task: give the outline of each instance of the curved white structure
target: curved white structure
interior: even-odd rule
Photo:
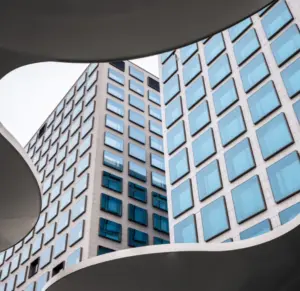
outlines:
[[[292,291],[299,290],[300,283],[299,270],[300,253],[299,249],[300,233],[300,215],[287,224],[261,236],[247,240],[234,243],[214,244],[180,244],[153,246],[125,250],[100,256],[87,260],[60,273],[49,281],[45,287],[46,291],[61,291],[68,290],[79,291],[83,288],[90,291],[102,290],[109,291],[123,290],[128,291],[154,291],[163,291],[167,290],[178,291],[186,290],[223,291]]]
[[[39,217],[41,206],[41,193],[36,171],[31,161],[23,149],[10,133],[0,124],[0,183],[1,187],[0,200],[0,251],[4,250],[12,246],[25,237],[35,225]]]

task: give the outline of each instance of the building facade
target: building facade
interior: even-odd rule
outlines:
[[[299,31],[300,19],[300,2],[296,0],[285,0],[264,9],[227,30],[215,35],[210,38],[161,55],[159,60],[161,77],[160,81],[163,97],[163,127],[165,143],[166,177],[169,209],[170,237],[171,242],[231,242],[250,238],[267,232],[287,222],[300,212],[300,164],[299,159],[300,137],[300,37]]]
[[[65,268],[92,257],[116,250],[153,244],[168,243],[169,237],[167,204],[165,190],[164,162],[159,85],[158,79],[130,62],[115,62],[104,64],[90,64],[64,98],[27,145],[25,149],[38,170],[42,184],[42,211],[35,229],[22,241],[13,247],[0,254],[1,273],[0,284],[0,291],[24,290],[29,291],[40,291],[47,281]]]

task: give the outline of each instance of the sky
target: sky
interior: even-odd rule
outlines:
[[[17,69],[11,72],[0,80],[0,121],[19,142],[23,146],[26,144],[47,118],[55,108],[79,76],[89,64],[76,64],[62,63],[46,62],[25,66]],[[136,64],[158,77],[158,63],[157,56],[152,56],[146,58],[131,60]]]

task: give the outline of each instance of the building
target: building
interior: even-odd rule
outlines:
[[[300,20],[300,2],[296,0],[286,0],[277,3],[242,21],[229,29],[210,38],[161,55],[160,59],[161,87],[164,100],[162,107],[165,144],[166,178],[168,196],[170,235],[171,242],[227,242],[243,240],[268,232],[287,222],[300,212],[300,164],[299,160],[300,138],[300,38],[299,30]]]
[[[169,236],[165,187],[164,164],[159,84],[158,79],[130,62],[116,62],[107,64],[90,64],[81,76],[27,145],[26,150],[38,171],[42,182],[42,211],[34,232],[30,233],[25,239],[13,247],[0,254],[1,274],[0,291],[11,291],[15,290],[40,291],[48,279],[71,265],[95,256],[116,250],[153,244],[167,243]]]

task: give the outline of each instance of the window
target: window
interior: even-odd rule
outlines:
[[[75,87],[72,87],[68,93],[67,94],[65,98],[66,99],[66,103],[69,103],[72,98],[74,97],[75,93]]]
[[[182,183],[171,191],[171,199],[172,203],[173,217],[176,218],[190,209],[194,206],[193,199],[192,189],[191,180],[189,179]]]
[[[23,264],[27,261],[28,261],[30,254],[31,249],[31,245],[28,245],[24,246],[21,257],[21,264]]]
[[[162,157],[151,153],[150,155],[151,161],[151,166],[152,166],[163,171],[165,171],[165,169],[164,158]]]
[[[232,182],[251,170],[256,166],[252,151],[250,142],[248,138],[246,138],[233,147],[225,153],[225,159],[227,171],[228,178],[230,182]]]
[[[44,238],[44,245],[45,245],[49,242],[54,238],[55,234],[56,223],[55,222],[51,224],[45,229]]]
[[[123,157],[117,155],[105,150],[104,153],[103,160],[103,164],[118,171],[122,172],[123,170],[123,163],[124,165]]]
[[[67,244],[68,234],[66,233],[58,237],[55,241],[53,256],[54,259],[58,258],[59,256],[65,252],[67,248]]]
[[[185,148],[178,153],[169,160],[170,179],[170,183],[173,184],[186,175],[190,170],[189,166],[187,149]]]
[[[233,42],[245,31],[252,25],[252,21],[250,17],[249,17],[228,29],[229,33],[232,42]]]
[[[291,26],[282,34],[271,44],[271,48],[275,59],[278,66],[281,66],[300,51],[300,35],[299,30],[296,24],[295,24]]]
[[[5,265],[4,266],[1,271],[1,281],[5,280],[8,276],[9,274],[10,263]]]
[[[216,88],[217,86],[231,74],[231,69],[229,61],[227,54],[223,54],[218,60],[212,64],[208,70],[210,84],[212,89]]]
[[[203,231],[204,235],[204,239],[206,242],[225,232],[230,229],[229,221],[227,211],[225,198],[226,197],[222,196],[207,205],[201,209],[201,215]]]
[[[58,144],[57,144],[51,148],[48,154],[48,159],[50,160],[56,155],[58,148]]]
[[[140,144],[145,144],[146,140],[145,132],[143,130],[136,128],[132,126],[129,126],[129,137],[137,141],[138,142],[142,143]]]
[[[272,38],[278,32],[291,21],[292,21],[293,17],[290,12],[285,1],[280,1],[277,5],[272,8],[264,17],[262,20],[262,25],[268,39]]]
[[[36,237],[35,235],[35,239],[32,245],[31,255],[33,256],[35,254],[41,249],[42,245],[43,238],[43,234],[42,233],[38,234]]]
[[[295,194],[300,191],[300,181],[299,177],[300,169],[300,165],[298,153],[294,151],[269,167],[267,168],[267,172],[272,191],[276,203],[278,203]]]
[[[95,109],[95,102],[96,101],[92,102],[88,105],[85,108],[83,116],[83,121],[85,121],[94,113]]]
[[[153,191],[152,192],[152,206],[163,211],[168,212],[168,209],[167,200],[166,196]]]
[[[79,218],[79,217],[85,213],[86,209],[87,200],[87,196],[84,196],[80,198],[72,208],[72,221],[74,221]]]
[[[173,124],[180,118],[181,118],[183,114],[182,107],[181,97],[179,96],[167,105],[165,112],[165,117],[166,127],[168,128]]]
[[[162,153],[164,153],[163,140],[159,138],[153,137],[155,136],[150,136],[150,148]]]
[[[174,226],[174,237],[175,243],[194,243],[198,242],[197,235],[195,219],[195,215],[192,215],[181,221]]]
[[[4,262],[4,258],[5,252],[1,252],[0,255],[0,265],[2,266]]]
[[[81,159],[77,166],[77,176],[79,176],[83,173],[89,168],[90,164],[91,154],[87,154],[86,156]]]
[[[299,83],[300,75],[300,58],[299,58],[280,73],[283,80],[285,86],[289,97],[292,98],[296,96],[300,91],[300,81]]]
[[[172,76],[177,72],[177,62],[175,54],[174,53],[162,67],[162,82],[164,83]]]
[[[87,71],[89,77],[97,68],[98,66],[98,63],[91,63],[88,68]]]
[[[122,85],[124,85],[125,81],[125,78],[123,74],[116,71],[116,70],[109,68],[108,71],[108,78]]]
[[[78,248],[78,249],[71,253],[68,257],[66,261],[66,266],[69,267],[73,265],[77,264],[81,261],[82,257],[82,248]]]
[[[196,174],[197,183],[199,200],[202,201],[209,197],[218,191],[223,188],[221,175],[219,167],[219,163],[217,159],[203,168]]]
[[[133,247],[137,247],[144,246],[148,245],[148,234],[141,231],[130,228],[128,228],[128,246]]]
[[[46,221],[46,213],[42,213],[44,214],[41,214],[35,227],[35,233],[37,233],[42,229],[44,228]]]
[[[101,207],[100,209],[104,211],[120,217],[122,216],[122,200],[121,200],[105,194],[103,192],[101,195]]]
[[[261,127],[256,131],[260,147],[264,160],[268,159],[290,145],[294,143],[294,141],[290,131],[289,126],[286,120],[284,113],[281,113]]]
[[[299,202],[287,208],[280,212],[279,211],[279,215],[280,221],[282,225],[294,219],[300,212],[300,204]]]
[[[80,133],[78,131],[78,133],[74,135],[71,139],[69,143],[69,149],[68,147],[69,154],[79,143],[79,137]]]
[[[80,145],[79,150],[79,155],[80,157],[84,155],[90,148],[92,144],[92,135],[90,135],[84,139]]]
[[[161,63],[163,63],[175,52],[173,51],[169,51],[167,52],[163,52],[165,53],[160,54],[160,59]]]
[[[134,80],[129,80],[129,89],[133,91],[142,96],[144,96],[144,86],[138,83]]]
[[[72,168],[64,177],[63,184],[64,190],[66,189],[74,182],[75,178],[75,168]]]
[[[235,211],[237,222],[241,223],[254,216],[266,210],[266,206],[265,204],[264,197],[260,183],[259,176],[254,176],[245,182],[236,187],[232,191],[232,197],[234,204]]]
[[[160,88],[159,81],[152,79],[154,78],[149,77],[148,76],[147,81],[148,86],[159,92],[160,92]]]
[[[124,72],[125,70],[125,62],[123,61],[113,61],[115,62],[110,62],[109,64]]]
[[[53,202],[61,193],[62,186],[62,182],[61,182],[57,184],[52,188],[51,197],[51,202]]]
[[[52,273],[52,277],[53,277],[55,276],[63,270],[64,270],[65,264],[65,262],[64,261],[60,263],[53,268]]]
[[[35,289],[35,281],[31,283],[26,287],[27,288],[23,291],[34,291]]]
[[[247,93],[264,80],[270,75],[270,73],[263,54],[261,53],[260,53],[248,63],[240,70],[240,73],[245,93],[246,92]]]
[[[267,83],[257,91],[248,98],[248,103],[253,123],[256,124],[260,122],[262,120],[281,106],[280,100],[279,100],[277,92],[274,85],[272,81],[270,81]]]
[[[47,169],[46,167],[45,174],[47,178],[53,171],[55,167],[55,160],[51,160],[53,161],[48,162]]]
[[[83,75],[82,74],[80,78],[79,78],[77,82],[77,86],[75,87],[77,87],[77,91],[80,90],[78,89],[82,87],[81,86],[85,83],[86,79],[86,75],[84,72]]]
[[[104,141],[105,145],[106,145],[117,150],[118,151],[123,152],[124,143],[122,139],[115,135],[109,132],[106,132],[105,135],[105,139]]]
[[[73,120],[74,120],[79,116],[83,109],[83,102],[79,102],[81,103],[78,103],[74,109],[73,114]]]
[[[52,246],[51,246],[47,248],[41,253],[39,265],[40,269],[42,269],[48,265],[49,265],[51,261],[52,251]]]
[[[190,109],[197,103],[205,97],[206,95],[205,87],[203,77],[201,76],[198,78],[188,86],[185,90],[186,100],[187,108]]]
[[[5,259],[6,261],[12,257],[13,253],[13,247],[9,248],[7,251],[6,249]]]
[[[133,77],[142,82],[144,82],[144,73],[141,71],[132,66],[129,66],[129,75]]]
[[[72,152],[68,157],[65,164],[66,170],[66,171],[68,170],[76,163],[77,159],[77,150],[76,150]]]
[[[93,117],[89,119],[88,119],[82,127],[81,136],[81,138],[84,138],[93,128],[94,119]]]
[[[79,222],[74,226],[70,229],[69,238],[69,245],[70,247],[74,245],[82,239],[84,235],[84,228],[85,222],[86,221],[82,220]]]
[[[142,127],[145,127],[145,117],[142,115],[134,111],[130,110],[129,111],[129,120]]]
[[[247,229],[240,233],[240,239],[243,240],[262,235],[272,230],[272,227],[269,219],[267,219]]]
[[[158,105],[160,105],[160,95],[150,90],[148,90],[148,99],[153,102],[157,104]]]
[[[146,168],[142,167],[135,163],[130,161],[129,163],[129,167],[128,172],[129,176],[133,177],[139,180],[146,182],[147,180],[147,172]]]
[[[167,240],[161,238],[155,237],[153,239],[153,244],[155,245],[168,244],[171,243]]]
[[[20,287],[21,285],[25,283],[27,274],[27,267],[24,267],[24,268],[20,270],[18,274],[17,273],[16,287]]]
[[[102,218],[100,218],[99,236],[102,237],[109,239],[114,241],[121,242],[122,232],[122,225],[118,223]]]
[[[194,56],[183,66],[183,76],[184,84],[187,85],[197,76],[200,74],[202,70],[198,54]]]
[[[146,203],[147,201],[147,188],[141,186],[132,182],[128,182],[128,196],[139,201]]]
[[[66,146],[58,152],[56,160],[56,164],[58,165],[65,159],[67,152],[67,148]],[[60,167],[63,168],[63,165]]]
[[[49,208],[47,218],[47,222],[50,222],[51,221],[57,216],[59,207],[59,201],[54,201],[56,202],[52,203],[51,207]]]
[[[39,266],[39,262],[40,258],[38,258],[33,261],[31,263],[29,267],[29,270],[28,279],[34,276],[38,271]],[[2,271],[1,278],[2,280],[3,274],[4,269]]]
[[[153,226],[154,230],[165,233],[165,234],[169,234],[169,225],[168,218],[166,217],[161,216],[155,213],[153,215]]]
[[[61,232],[69,226],[70,220],[70,211],[66,211],[62,213],[59,217],[57,224],[57,234],[61,233]]]
[[[240,106],[238,106],[222,118],[218,123],[219,130],[221,138],[222,144],[224,147],[240,136],[247,131],[243,116],[242,110]]]
[[[109,253],[116,251],[115,250],[101,246],[98,246],[97,255],[97,256],[102,255]]]
[[[18,269],[19,265],[20,258],[20,254],[18,254],[14,256],[11,262],[10,274],[11,273],[12,273],[16,270]]]
[[[181,62],[184,63],[198,50],[197,43],[192,43],[194,44],[191,44],[180,49],[180,54]]]
[[[202,103],[194,109],[193,110],[189,115],[189,119],[190,129],[191,136],[193,136],[201,130],[210,123],[210,118],[209,109],[207,101],[205,101]]]
[[[238,66],[242,64],[256,52],[258,51],[260,47],[260,43],[258,39],[256,34],[255,29],[252,29],[244,35],[234,46],[234,52],[237,62]]]
[[[122,117],[124,116],[124,105],[117,102],[113,100],[109,99],[107,99],[106,107],[107,109],[108,110],[115,113],[116,114]]]
[[[162,125],[159,123],[152,121],[154,120],[149,120],[149,128],[150,132],[152,132],[162,137],[163,136],[162,131]]]
[[[177,74],[176,74],[163,86],[163,90],[164,102],[166,104],[175,96],[180,92],[179,78]]]
[[[161,110],[158,108],[151,105],[148,106],[149,114],[149,115],[161,121],[162,121]]]
[[[128,218],[129,220],[145,226],[149,225],[148,224],[148,215],[147,210],[131,204],[128,204]]]
[[[152,186],[154,186],[163,190],[166,190],[166,185],[165,176],[157,173],[155,172],[151,172],[151,182]]]
[[[300,100],[299,100],[293,104],[293,108],[297,118],[299,125],[300,123]]]
[[[104,171],[103,170],[102,182],[102,186],[109,189],[114,191],[117,192],[122,193],[122,185],[123,179],[119,177]]]
[[[205,57],[207,65],[208,65],[214,61],[225,49],[225,44],[224,42],[222,33],[221,32],[217,34],[216,34],[212,37],[210,39],[207,43],[204,48]]]
[[[125,96],[124,89],[116,86],[110,83],[108,83],[107,88],[107,93],[118,99],[123,101],[124,99],[124,94]]]
[[[214,139],[213,132],[214,131],[210,128],[202,134],[195,140],[193,141],[192,146],[193,153],[194,157],[194,163],[196,167],[208,159],[216,153],[216,149]]]
[[[61,127],[61,131],[62,133],[66,131],[70,125],[71,123],[71,115],[69,115],[63,122]],[[43,147],[44,151],[48,150],[47,149]]]
[[[146,162],[146,153],[145,149],[136,145],[132,143],[129,143],[129,147],[128,148],[129,152],[129,156],[133,157],[141,161]]]
[[[139,110],[143,112],[145,111],[145,105],[144,101],[140,98],[135,96],[136,95],[129,94],[129,104]]]
[[[72,197],[73,189],[72,188],[68,189],[61,197],[60,202],[60,211],[64,210],[67,206],[71,204],[72,200]]]

